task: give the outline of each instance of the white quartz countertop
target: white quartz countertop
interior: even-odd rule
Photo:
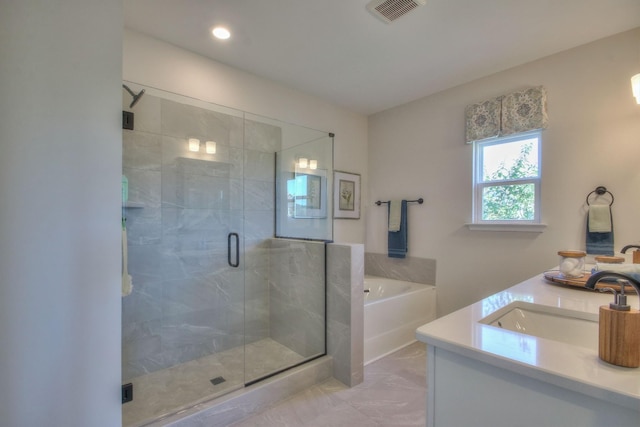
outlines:
[[[613,301],[613,295],[552,284],[548,283],[541,274],[530,279],[420,327],[416,331],[417,339],[427,344],[460,354],[498,367],[616,404],[640,411],[640,368],[627,368],[615,366],[602,361],[598,358],[597,339],[593,349],[576,346],[561,342],[518,333],[484,324],[478,322],[497,310],[515,301],[523,301],[553,307],[598,314],[600,305],[607,305]],[[638,296],[630,293],[628,301],[632,308],[638,309]]]

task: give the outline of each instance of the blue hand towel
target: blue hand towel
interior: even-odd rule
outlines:
[[[602,215],[602,206],[595,207],[590,207],[590,211],[587,215],[586,228],[586,247],[588,255],[589,254],[614,256],[614,246],[613,223],[610,206],[608,210],[610,229],[608,227],[603,229],[608,229],[611,231],[601,232],[595,231],[591,228],[593,227],[597,230],[601,228],[594,226],[603,222],[601,218],[597,221],[590,221],[589,215],[595,214],[601,217]],[[593,208],[594,212],[590,212]],[[598,209],[597,214],[595,209]]]
[[[407,201],[403,199],[401,203],[400,222],[400,229],[395,232],[388,231],[388,256],[394,258],[405,258],[408,248],[408,237],[407,214]],[[390,203],[389,208],[390,210]]]

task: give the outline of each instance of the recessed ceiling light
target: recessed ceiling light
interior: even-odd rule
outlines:
[[[223,27],[215,27],[212,31],[213,34],[216,38],[221,39],[226,39],[230,38],[230,34],[231,35],[229,30]]]

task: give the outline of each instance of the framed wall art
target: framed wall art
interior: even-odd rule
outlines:
[[[334,171],[334,218],[355,219],[360,219],[360,197],[361,175],[352,173],[339,171]]]

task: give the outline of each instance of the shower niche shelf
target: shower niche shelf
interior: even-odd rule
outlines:
[[[131,201],[127,201],[124,205],[123,207],[129,209],[137,209],[144,208],[145,206],[143,203],[139,202]]]

